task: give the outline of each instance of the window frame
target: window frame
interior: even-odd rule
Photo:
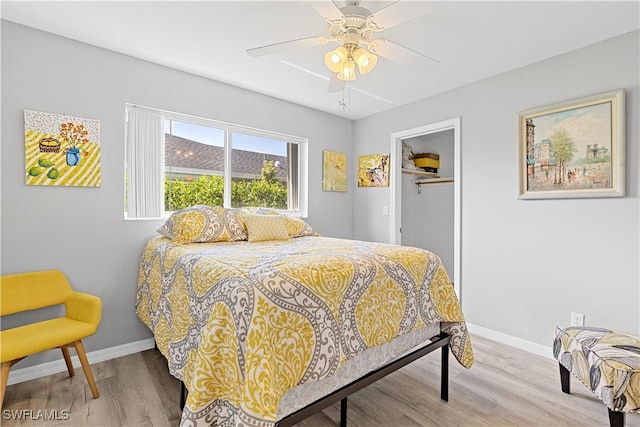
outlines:
[[[232,134],[237,133],[281,141],[287,143],[297,144],[298,148],[298,210],[278,210],[281,212],[305,219],[308,215],[308,139],[288,134],[201,117],[175,112],[125,103],[125,121],[128,111],[136,110],[161,116],[163,120],[170,119],[187,123],[219,129],[224,131],[224,169],[223,173],[224,181],[224,196],[223,204],[225,208],[231,208],[231,191],[226,190],[231,188],[232,176],[231,158],[232,148]],[[125,219],[137,220],[152,219],[156,218],[128,218],[127,209],[125,204]],[[125,150],[125,176],[129,173],[128,168],[127,150]],[[125,138],[125,144],[129,144],[128,137],[129,132],[127,128]],[[164,153],[165,141],[163,137],[160,149]],[[168,217],[173,211],[164,211],[164,218]],[[162,171],[166,176],[166,164],[162,164]],[[129,189],[125,180],[125,198]],[[124,127],[129,127],[127,122]],[[162,160],[164,163],[164,154]]]

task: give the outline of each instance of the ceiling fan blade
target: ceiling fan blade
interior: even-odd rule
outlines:
[[[324,45],[330,41],[330,39],[320,36],[311,37],[293,40],[272,44],[254,48],[247,49],[247,55],[256,57],[268,55],[287,50],[299,48]]]
[[[375,54],[383,57],[406,67],[417,69],[424,72],[433,72],[440,65],[439,61],[421,53],[385,39],[375,39],[368,43],[369,50]]]
[[[338,5],[333,1],[326,0],[319,2],[313,2],[312,7],[329,23],[339,22],[344,20],[344,16],[340,10]]]
[[[345,81],[337,78],[337,73],[331,73],[331,76],[329,82],[328,92],[338,92],[343,90],[345,86]]]
[[[375,31],[382,31],[397,25],[408,21],[418,17],[424,14],[424,5],[419,4],[422,2],[400,1],[396,1],[373,13],[367,19],[367,23],[368,27]]]

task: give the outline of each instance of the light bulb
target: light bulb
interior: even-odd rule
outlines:
[[[343,67],[343,63],[347,57],[348,53],[346,49],[342,46],[340,46],[332,51],[326,53],[325,58],[325,63],[329,69],[333,72],[340,72]]]
[[[351,59],[347,59],[344,63],[343,67],[339,72],[337,76],[338,79],[348,81],[355,80],[356,76],[355,75],[355,62]]]
[[[377,63],[377,56],[370,53],[362,48],[358,48],[354,51],[353,56],[355,60],[358,65],[359,72],[363,75],[368,73],[374,68]]]

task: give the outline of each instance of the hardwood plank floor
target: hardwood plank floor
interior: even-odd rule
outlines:
[[[608,426],[609,422],[606,406],[572,376],[572,395],[561,393],[557,362],[486,339],[472,336],[476,362],[470,370],[463,369],[451,356],[449,402],[442,402],[439,397],[440,351],[434,352],[349,397],[348,427],[493,426]],[[179,408],[180,383],[168,373],[165,359],[157,350],[149,350],[91,366],[101,396],[94,400],[81,370],[72,378],[65,372],[7,387],[0,425],[5,426],[63,426],[67,427],[104,426],[179,426],[181,412]],[[339,403],[299,423],[299,427],[334,427],[339,425]],[[640,427],[640,415],[626,414],[626,427]]]

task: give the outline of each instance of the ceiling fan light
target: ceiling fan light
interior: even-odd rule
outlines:
[[[360,74],[365,75],[373,69],[377,63],[377,56],[368,52],[362,48],[357,48],[353,55],[358,67]]]
[[[355,80],[356,77],[355,72],[355,63],[353,59],[349,59],[344,62],[343,68],[338,72],[337,79],[348,81]]]
[[[328,68],[333,72],[339,72],[343,66],[339,63],[335,63],[334,60],[337,55],[332,51],[326,53],[325,58],[325,63]]]
[[[343,46],[340,46],[332,51],[326,53],[325,58],[325,63],[329,69],[333,72],[339,72],[343,69],[343,64],[347,56],[348,52]]]
[[[358,47],[353,53],[353,57],[356,62],[359,66],[363,66],[368,60],[368,53],[365,49]]]

